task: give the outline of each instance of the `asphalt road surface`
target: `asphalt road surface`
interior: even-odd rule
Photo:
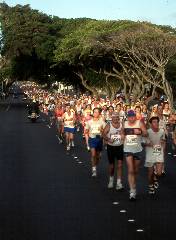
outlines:
[[[107,189],[107,163],[106,152],[104,151],[100,165],[98,169],[98,175],[97,179],[92,179],[91,176],[89,154],[86,149],[80,134],[76,134],[76,147],[67,156],[64,146],[59,144],[56,134],[55,128],[48,128],[42,117],[37,123],[33,124],[27,118],[26,108],[20,99],[10,99],[0,106],[0,203],[0,240],[61,240],[124,240],[129,239],[152,240],[150,239],[158,240],[175,239],[176,229],[176,161],[171,154],[167,154],[166,169],[167,176],[162,179],[159,191],[154,198],[148,197],[147,188],[147,175],[142,162],[138,182],[138,199],[135,203],[128,200],[128,189],[126,179],[126,167],[124,163],[124,180],[125,190],[121,192]],[[171,151],[169,143],[167,152]]]

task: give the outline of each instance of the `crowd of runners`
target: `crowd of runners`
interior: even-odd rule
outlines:
[[[137,178],[141,161],[140,160],[145,157],[145,166],[148,171],[148,193],[153,195],[158,191],[160,179],[165,173],[166,144],[169,140],[175,148],[176,140],[176,134],[175,130],[176,122],[176,112],[170,108],[169,104],[161,98],[160,101],[149,108],[146,103],[145,98],[135,101],[131,98],[130,103],[126,103],[123,94],[118,94],[114,100],[111,100],[107,97],[101,98],[97,98],[84,94],[79,96],[75,95],[70,96],[65,94],[55,93],[51,93],[35,84],[27,83],[20,86],[30,100],[39,104],[40,111],[46,118],[48,122],[48,127],[56,126],[57,136],[61,145],[62,143],[66,151],[70,151],[70,149],[75,147],[74,137],[79,131],[85,140],[80,142],[80,144],[85,144],[85,149],[90,152],[92,177],[97,177],[97,168],[101,158],[101,154],[102,150],[107,151],[107,157],[109,164],[108,175],[109,173],[109,181],[107,185],[109,189],[115,187],[118,191],[123,189],[123,162],[126,161],[127,167],[128,182],[129,188],[129,200],[136,200],[136,188]],[[117,173],[115,171],[116,161],[117,163]],[[117,179],[113,176],[117,176]]]

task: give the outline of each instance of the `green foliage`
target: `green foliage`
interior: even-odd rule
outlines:
[[[136,23],[131,21],[109,21],[101,20],[103,21],[92,20],[88,20],[86,21],[80,22],[80,24],[75,24],[75,29],[72,30],[60,40],[56,42],[55,58],[56,62],[68,61],[71,65],[72,64],[79,62],[82,57],[86,55],[91,55],[92,48],[94,51],[99,43],[99,39],[105,38],[106,36],[111,34],[115,34],[120,31],[124,31],[126,29],[131,28],[137,25],[137,26],[140,25]]]
[[[12,71],[11,67],[4,67],[0,69],[0,81],[2,81],[6,79],[7,78],[12,75]]]
[[[2,49],[2,54],[7,56],[11,58],[17,57],[21,55],[21,54],[26,55],[32,55],[34,52],[38,57],[38,58],[51,60],[53,55],[54,45],[57,35],[58,31],[57,27],[53,22],[51,18],[45,14],[41,13],[36,10],[32,10],[29,5],[23,5],[25,6],[17,5],[14,7],[10,7],[4,3],[0,4],[1,20],[1,29],[3,38]]]
[[[1,76],[8,75],[13,78],[22,80],[26,80],[30,78],[41,82],[45,82],[57,80],[61,81],[69,85],[80,86],[81,82],[79,78],[75,73],[82,73],[89,86],[97,88],[108,88],[115,92],[116,86],[117,88],[123,84],[111,75],[107,80],[103,70],[111,72],[114,66],[120,72],[123,70],[121,65],[115,60],[114,56],[124,55],[124,47],[134,45],[137,47],[143,46],[151,50],[151,46],[155,46],[154,43],[158,43],[158,39],[162,39],[163,43],[169,40],[175,35],[176,31],[169,26],[159,26],[145,22],[136,22],[127,20],[119,21],[96,20],[87,18],[69,19],[60,18],[56,16],[49,16],[36,10],[31,9],[29,5],[10,7],[4,3],[0,3],[0,15],[1,29],[0,46],[1,54],[7,58],[8,65],[6,70],[1,71]],[[175,59],[167,65],[167,75],[170,81],[175,82]],[[160,46],[156,44],[155,51],[159,51]]]

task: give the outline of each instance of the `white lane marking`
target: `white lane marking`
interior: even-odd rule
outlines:
[[[77,159],[75,160],[80,162],[77,163],[81,164],[83,162],[80,161],[79,161],[78,157],[73,155],[71,156],[75,159]],[[135,219],[128,219],[128,222],[132,223],[135,222]],[[122,209],[121,211],[120,209],[120,213],[124,213],[128,212],[124,209]],[[136,232],[144,232],[144,230],[142,229],[137,229]],[[115,202],[117,201],[113,202],[113,205],[119,205],[119,202]],[[172,154],[170,153],[169,153],[167,154]],[[68,151],[67,153],[69,154]]]
[[[126,213],[126,210],[120,210],[120,213]]]
[[[128,219],[128,222],[135,222],[135,220],[133,219]]]

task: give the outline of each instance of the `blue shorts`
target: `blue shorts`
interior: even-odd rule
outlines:
[[[134,160],[141,160],[142,158],[142,152],[133,153],[131,152],[124,152],[124,156],[127,157],[132,156]]]
[[[103,139],[101,137],[97,137],[95,138],[89,138],[89,142],[88,140],[89,144],[89,147],[92,148],[93,148],[98,151],[102,151],[103,147]]]
[[[64,127],[64,132],[70,133],[74,134],[76,130],[75,126],[74,128]]]

